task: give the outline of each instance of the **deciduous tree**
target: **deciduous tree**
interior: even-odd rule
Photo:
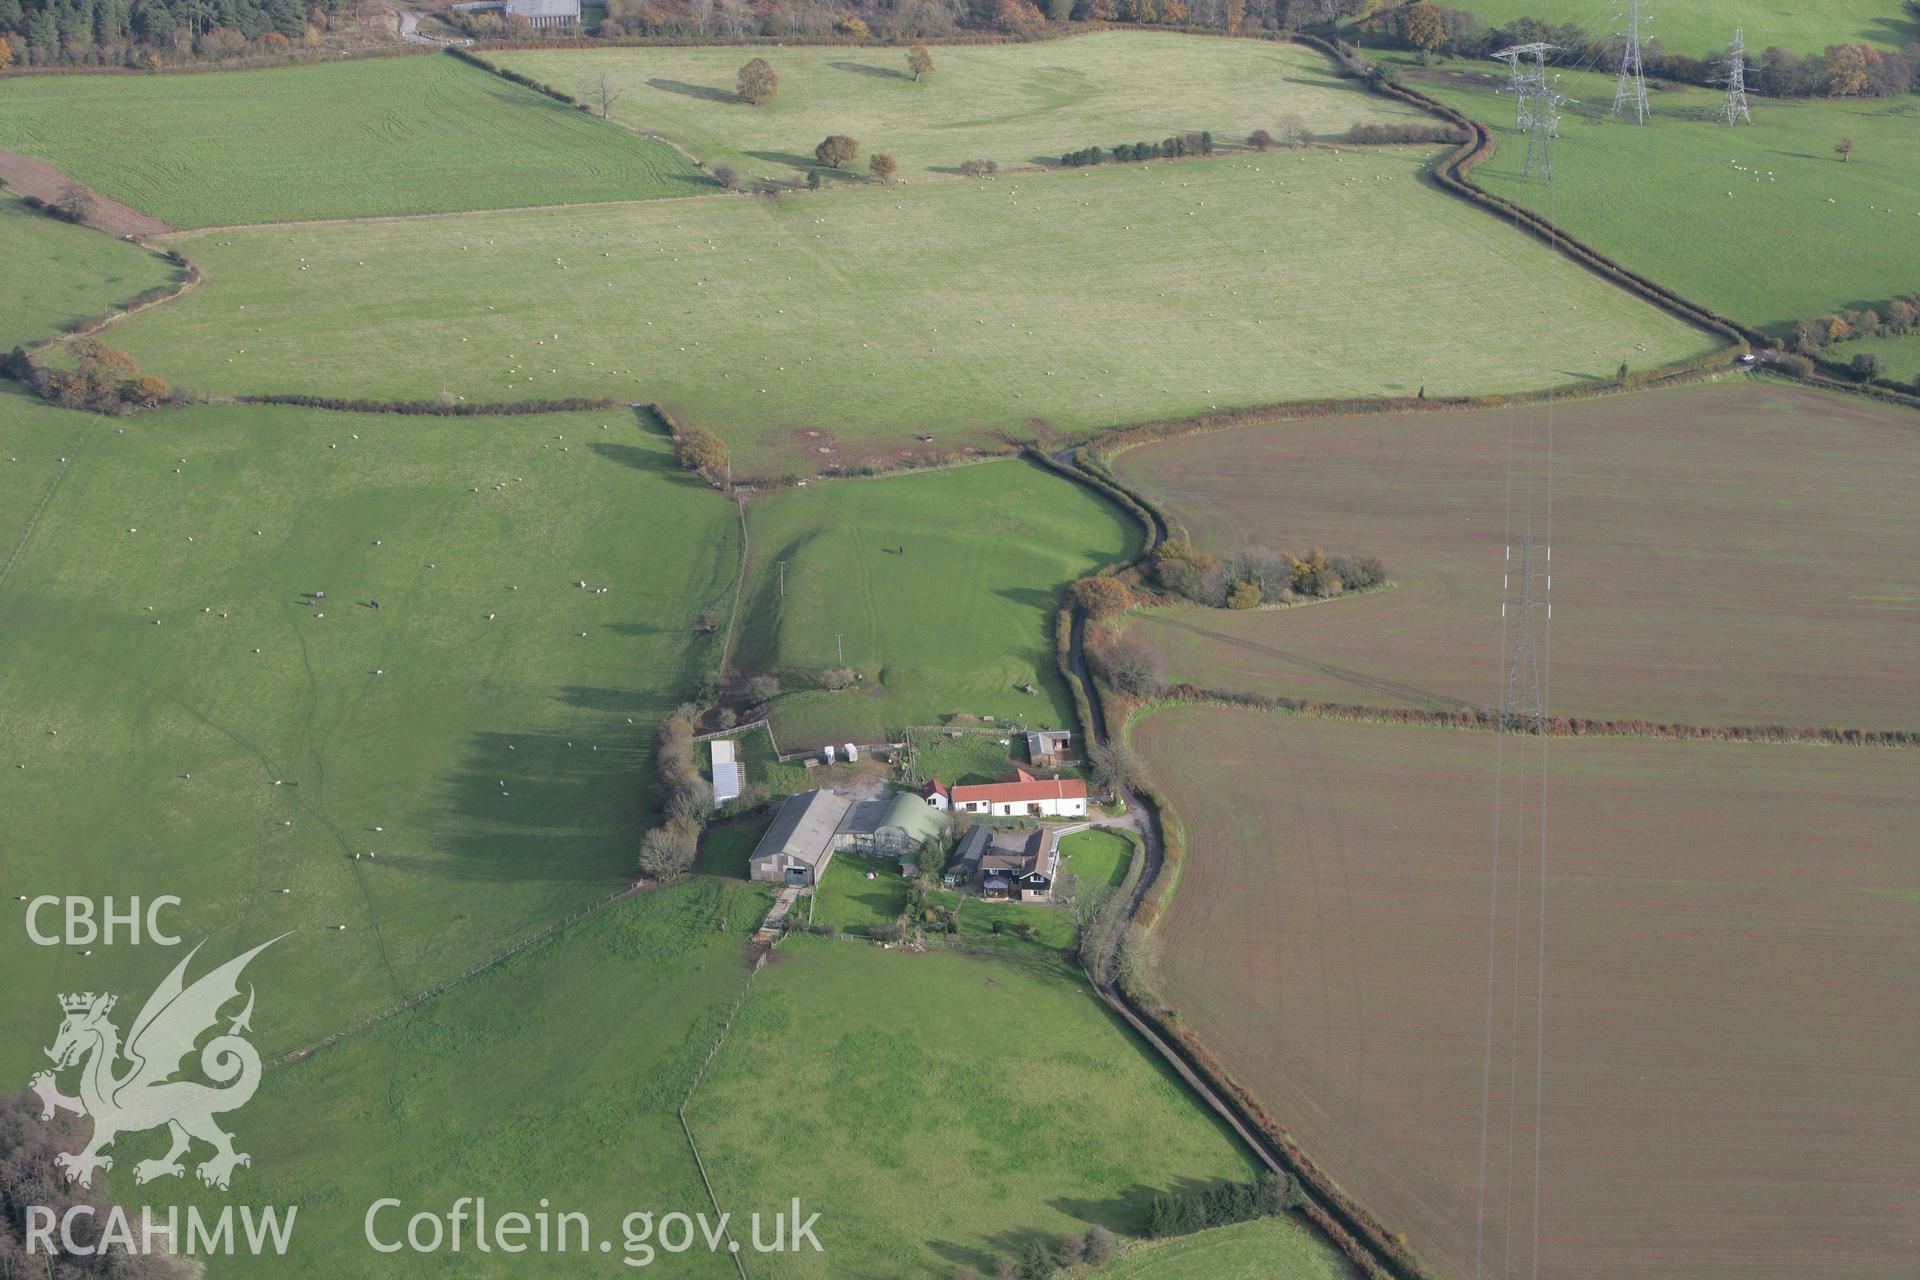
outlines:
[[[713,481],[724,481],[728,470],[729,460],[726,444],[718,435],[703,426],[689,426],[675,434],[673,443],[677,461],[683,469],[699,473]]]
[[[846,135],[829,135],[815,149],[816,158],[821,164],[840,169],[855,159],[858,153],[858,144],[856,139]]]
[[[697,850],[698,829],[683,822],[672,822],[648,831],[643,838],[639,860],[640,869],[652,878],[665,880],[686,873],[692,867]]]
[[[617,82],[610,72],[602,71],[598,76],[594,86],[594,91],[599,104],[599,112],[603,119],[609,118],[613,107],[625,91]]]
[[[1132,787],[1138,779],[1139,765],[1133,751],[1126,743],[1111,738],[1096,745],[1091,752],[1090,761],[1096,786],[1103,792],[1116,795]]]
[[[1130,608],[1134,602],[1131,590],[1116,577],[1106,575],[1082,578],[1075,583],[1072,589],[1073,598],[1095,621],[1110,618]]]
[[[916,44],[909,49],[906,55],[906,63],[916,83],[924,74],[934,70],[934,61],[926,46]]]
[[[869,161],[869,170],[874,179],[884,184],[890,182],[897,170],[897,161],[890,152],[879,151],[872,154]]]
[[[778,92],[778,78],[772,66],[764,59],[755,57],[741,67],[738,79],[738,95],[751,105],[759,106],[774,99]]]
[[[1850,162],[1850,157],[1855,148],[1854,138],[1847,136],[1834,146],[1835,153],[1839,155],[1843,163]]]
[[[1429,53],[1444,43],[1447,36],[1445,23],[1442,13],[1435,5],[1420,0],[1399,10],[1397,16],[1398,31],[1401,39],[1411,47],[1423,53]]]
[[[1002,31],[1017,35],[1031,35],[1044,26],[1045,19],[1038,9],[1028,0],[999,0],[995,13],[995,25]]]
[[[96,203],[93,193],[81,183],[70,181],[64,185],[54,204],[55,210],[62,216],[75,223],[87,223],[94,214]]]
[[[1872,51],[1864,44],[1843,43],[1829,46],[1826,52],[1826,73],[1828,94],[1832,96],[1851,96],[1859,94],[1867,87],[1869,67],[1872,60]]]

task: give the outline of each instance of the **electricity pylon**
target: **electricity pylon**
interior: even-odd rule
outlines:
[[[1537,42],[1507,47],[1492,54],[1492,58],[1508,63],[1510,71],[1508,82],[1500,91],[1516,97],[1516,132],[1526,132],[1532,125],[1532,108],[1538,95],[1545,90],[1544,54],[1558,47]]]
[[[1746,61],[1743,28],[1737,28],[1728,49],[1726,74],[1722,79],[1727,86],[1727,94],[1722,113],[1724,121],[1730,127],[1742,122],[1752,124],[1748,103],[1745,82]]]
[[[1628,0],[1624,31],[1615,33],[1623,39],[1622,55],[1613,112],[1617,116],[1630,107],[1637,124],[1644,124],[1649,114],[1648,98],[1644,78],[1642,52],[1644,42],[1643,27],[1652,20],[1641,16],[1639,0]]]
[[[1544,59],[1546,53],[1559,47],[1541,41],[1502,49],[1491,56],[1510,65],[1509,82],[1500,90],[1517,96],[1516,130],[1527,134],[1527,148],[1521,166],[1521,177],[1539,176],[1551,180],[1551,140],[1557,136],[1560,106],[1570,101],[1547,83]]]
[[[1514,546],[1507,546],[1508,567],[1503,577],[1502,619],[1512,618],[1514,632],[1507,676],[1501,700],[1500,727],[1507,731],[1544,734],[1546,726],[1545,695],[1535,633],[1536,616],[1542,609],[1551,620],[1551,548],[1538,546],[1530,531],[1520,540],[1518,565],[1514,565]],[[1544,558],[1537,564],[1536,553]]]

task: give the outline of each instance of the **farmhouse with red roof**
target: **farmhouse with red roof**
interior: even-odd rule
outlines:
[[[993,784],[955,785],[950,792],[953,811],[994,816],[1085,816],[1087,812],[1087,790],[1084,780],[1055,778],[1041,780],[1024,770],[1017,770],[1011,778]]]

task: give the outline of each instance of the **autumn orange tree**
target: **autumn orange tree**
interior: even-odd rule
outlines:
[[[1072,588],[1073,599],[1095,620],[1102,620],[1126,611],[1133,603],[1133,594],[1126,584],[1111,576],[1095,576],[1079,579]]]
[[[934,70],[934,62],[930,53],[924,45],[913,45],[906,54],[907,65],[915,82],[925,73]]]
[[[1446,40],[1446,28],[1442,12],[1433,4],[1421,0],[1398,11],[1397,20],[1399,35],[1409,46],[1426,55],[1439,46]]]
[[[715,433],[705,427],[689,426],[675,434],[673,444],[677,460],[683,469],[698,473],[713,481],[721,481],[728,473],[729,461],[727,448],[723,440]]]
[[[1029,0],[999,0],[995,13],[995,25],[1005,32],[1018,35],[1030,35],[1044,27],[1045,18]]]
[[[1825,56],[1828,93],[1832,96],[1854,96],[1865,90],[1868,84],[1873,51],[1863,44],[1842,43],[1827,47]]]
[[[891,153],[880,151],[872,154],[869,163],[869,170],[874,179],[884,184],[890,181],[897,170],[897,161]]]

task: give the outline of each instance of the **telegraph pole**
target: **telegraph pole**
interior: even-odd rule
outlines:
[[[1744,79],[1746,62],[1743,28],[1737,28],[1728,49],[1727,72],[1723,78],[1728,90],[1723,110],[1723,121],[1730,127],[1742,122],[1752,124]]]
[[[1624,109],[1631,108],[1636,123],[1644,125],[1650,113],[1643,71],[1642,51],[1644,42],[1643,31],[1650,18],[1643,18],[1640,11],[1640,0],[1628,0],[1624,31],[1617,33],[1624,41],[1613,112],[1618,117]]]

